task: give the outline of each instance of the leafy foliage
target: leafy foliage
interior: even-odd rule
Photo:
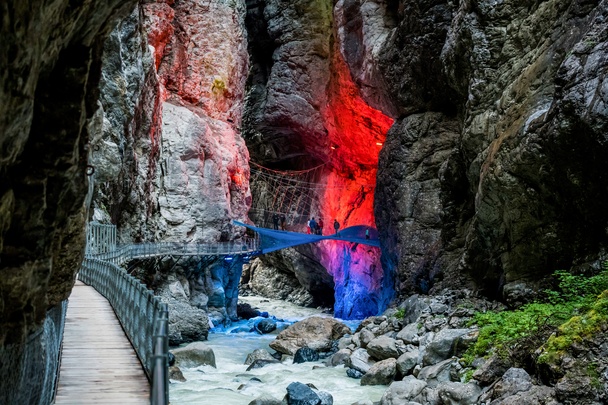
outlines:
[[[573,344],[582,342],[585,339],[590,338],[604,327],[608,320],[608,289],[598,297],[587,312],[573,317],[559,327],[557,334],[551,336],[543,347],[543,351],[538,360],[541,364],[542,363],[554,360]]]
[[[561,352],[583,336],[593,333],[608,316],[608,288],[608,267],[604,265],[602,271],[594,276],[576,275],[560,270],[554,274],[557,281],[557,289],[544,291],[545,299],[541,302],[527,304],[516,310],[510,311],[477,313],[469,325],[475,324],[480,328],[478,340],[463,356],[463,361],[468,365],[477,357],[487,356],[492,353],[509,358],[516,363],[520,363],[536,349],[549,339],[545,347],[547,353]],[[585,311],[590,311],[584,315],[577,315]],[[558,330],[558,335],[550,336]],[[597,295],[602,294],[596,302]]]
[[[394,314],[395,318],[396,318],[400,320],[404,319],[405,315],[405,310],[404,308],[400,308],[396,310]]]

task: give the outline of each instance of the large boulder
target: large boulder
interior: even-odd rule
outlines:
[[[408,376],[401,381],[396,381],[391,383],[387,390],[383,395],[380,402],[381,405],[404,405],[411,401],[421,393],[426,386],[425,382],[417,379],[412,376]]]
[[[269,346],[273,349],[279,352],[290,355],[294,355],[298,348],[307,347],[319,351],[327,351],[331,350],[333,343],[344,335],[352,333],[350,328],[344,324],[332,318],[312,317],[296,323],[279,333],[277,337]]]
[[[423,365],[426,366],[436,364],[448,358],[461,353],[473,342],[476,337],[476,332],[469,329],[443,329],[436,334],[432,342],[427,347],[423,359]]]
[[[415,350],[409,351],[401,355],[397,360],[397,367],[400,374],[405,376],[411,373],[418,363],[419,352],[416,348]]]
[[[246,370],[246,371],[250,371],[254,369],[261,368],[269,364],[277,364],[281,363],[277,360],[273,358],[274,359],[257,359],[252,362]]]
[[[391,338],[387,336],[380,336],[373,339],[367,344],[367,350],[371,357],[377,360],[382,360],[390,358],[397,358],[400,354],[396,346],[395,339]]]
[[[176,359],[177,364],[181,367],[190,368],[197,367],[203,365],[209,365],[216,367],[215,355],[212,349],[202,342],[194,342],[185,347],[176,349],[172,351]]]
[[[491,384],[502,376],[509,368],[509,363],[500,356],[496,355],[493,355],[485,362],[473,373],[472,378],[479,382],[482,386]]]
[[[396,339],[400,339],[406,344],[418,344],[419,338],[419,333],[420,327],[419,329],[418,323],[411,323],[407,325],[397,334]]]
[[[287,388],[287,393],[283,401],[288,405],[333,405],[333,397],[329,394],[325,392],[316,391],[307,385],[297,382],[292,382]]]
[[[524,392],[530,390],[532,386],[532,379],[528,373],[524,369],[518,368],[510,368],[505,372],[500,380],[496,384],[493,389],[493,399],[499,399],[514,395],[520,392]]]
[[[325,363],[327,366],[336,367],[334,366],[344,365],[346,364],[349,358],[352,353],[351,350],[347,349],[340,349],[340,350],[332,355]]]
[[[473,405],[478,404],[478,399],[481,393],[481,389],[476,383],[470,383],[466,384],[457,382],[446,382],[448,383],[442,384],[438,387],[438,395],[442,405]]]
[[[263,349],[255,349],[253,352],[248,354],[246,359],[244,363],[246,365],[250,365],[257,360],[276,360],[267,350]]]
[[[368,372],[370,368],[374,361],[370,359],[368,352],[364,349],[359,348],[354,351],[346,361],[346,366],[364,373]]]
[[[453,360],[449,359],[434,365],[425,367],[421,369],[417,376],[418,379],[425,381],[430,388],[434,388],[438,385],[450,381],[450,373]]]
[[[388,385],[393,381],[395,376],[397,372],[397,360],[393,358],[389,358],[378,362],[371,366],[367,373],[362,377],[361,382],[361,386],[370,385]]]

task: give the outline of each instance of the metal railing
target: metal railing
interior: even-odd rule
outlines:
[[[83,262],[79,274],[79,279],[85,283],[92,286],[110,302],[127,336],[131,342],[142,364],[146,374],[152,385],[150,399],[153,405],[164,405],[168,404],[168,306],[162,302],[138,280],[112,262],[91,257],[87,257]]]
[[[167,243],[152,243],[136,244],[119,246],[115,250],[103,253],[93,254],[89,255],[89,257],[113,263],[119,265],[133,259],[170,255],[179,256],[195,256],[216,255],[253,254],[259,251],[259,239],[247,239],[243,241],[222,242],[203,244],[179,243],[165,242]]]

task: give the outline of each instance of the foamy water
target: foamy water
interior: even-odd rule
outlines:
[[[320,390],[329,392],[333,396],[335,405],[349,405],[360,400],[367,399],[378,401],[386,389],[386,386],[360,386],[360,381],[347,377],[345,367],[324,367],[322,361],[292,364],[292,359],[287,359],[279,364],[271,364],[262,368],[246,371],[248,366],[243,364],[248,354],[259,348],[266,349],[273,352],[268,345],[275,338],[276,334],[262,335],[251,333],[230,334],[229,330],[248,324],[244,321],[232,325],[228,330],[211,333],[206,343],[215,351],[217,369],[210,366],[203,366],[193,369],[181,369],[187,381],[183,383],[175,382],[170,385],[170,400],[173,405],[186,404],[202,404],[245,405],[261,395],[270,395],[280,400],[286,395],[286,388],[291,382],[312,383]],[[320,314],[319,310],[299,307],[282,301],[264,299],[257,297],[244,297],[240,300],[289,322],[282,324],[284,328],[290,323],[313,315],[328,316]],[[356,322],[347,322],[351,328],[356,327]],[[250,379],[257,378],[260,382]]]

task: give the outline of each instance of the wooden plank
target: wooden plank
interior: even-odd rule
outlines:
[[[110,403],[131,404],[148,404],[150,388],[141,365],[132,346],[126,337],[108,301],[92,288],[77,281],[69,299],[63,343],[62,356],[57,393],[55,403],[59,405],[80,404],[106,404]]]

